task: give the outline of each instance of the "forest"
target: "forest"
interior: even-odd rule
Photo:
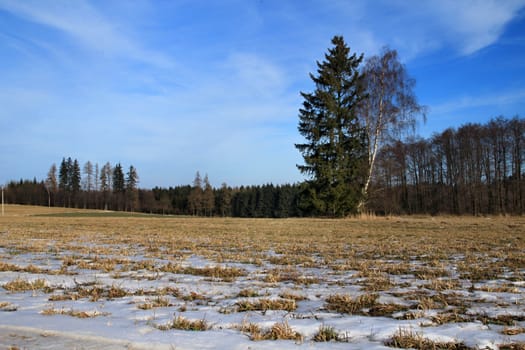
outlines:
[[[387,144],[380,150],[366,208],[368,212],[380,215],[446,214],[461,215],[523,214],[525,207],[525,119],[517,116],[511,118],[497,117],[484,124],[466,124],[456,129],[450,128],[428,138],[419,137]],[[88,162],[81,169],[77,160],[63,159],[58,171],[53,164],[45,180],[23,180],[9,182],[5,188],[6,203],[129,211],[170,215],[181,215],[285,218],[290,217],[317,216],[303,204],[304,183],[276,185],[272,184],[232,187],[225,184],[217,188],[211,186],[207,175],[203,180],[197,171],[193,184],[165,188],[139,189],[137,171],[132,165],[125,172],[121,164],[112,165],[107,163],[99,169],[99,165]]]

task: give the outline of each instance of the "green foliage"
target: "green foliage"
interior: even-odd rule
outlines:
[[[315,214],[333,216],[345,216],[355,211],[361,195],[367,161],[367,147],[365,129],[360,125],[356,109],[364,97],[363,86],[363,78],[358,69],[364,56],[350,55],[350,51],[341,36],[335,36],[332,40],[333,46],[325,56],[325,61],[318,63],[318,76],[310,75],[317,89],[312,93],[300,92],[304,99],[303,106],[300,110],[298,130],[305,139],[306,143],[294,145],[302,153],[305,165],[298,165],[299,170],[311,178],[307,183],[309,188],[302,192],[307,197],[302,200]]]

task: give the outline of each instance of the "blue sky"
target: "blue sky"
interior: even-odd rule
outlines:
[[[86,0],[0,0],[0,183],[22,178],[44,179],[51,165],[70,155],[82,164],[89,160],[100,165],[108,162],[137,167],[141,187],[168,186],[191,183],[197,170],[208,174],[213,185],[219,186],[223,181],[231,185],[296,182],[303,179],[295,165],[302,160],[293,143],[301,141],[297,128],[300,91],[313,91],[313,86],[308,74],[316,69],[315,60],[322,60],[334,35],[343,35],[353,52],[375,55],[385,45],[397,50],[410,75],[417,80],[416,93],[420,103],[428,106],[427,123],[419,127],[419,133],[424,136],[469,122],[484,122],[497,115],[525,117],[525,0],[400,0],[368,1],[309,0],[299,1],[273,0],[229,0],[219,1],[177,0],[92,1]]]

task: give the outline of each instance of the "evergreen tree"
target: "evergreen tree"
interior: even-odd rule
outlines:
[[[113,192],[116,193],[124,193],[125,191],[125,182],[124,175],[122,167],[120,163],[118,163],[113,170],[113,178],[112,176],[113,184]]]
[[[200,215],[203,207],[202,203],[203,197],[202,179],[199,172],[197,171],[196,175],[194,180],[192,189],[189,195],[188,202],[189,208],[192,215]]]
[[[207,216],[212,216],[213,214],[213,210],[215,206],[215,198],[212,186],[211,185],[208,178],[208,176],[206,173],[204,180],[204,188],[202,194],[202,204],[204,211],[204,215]]]
[[[63,158],[60,165],[59,170],[59,189],[62,195],[63,196],[64,196],[68,189],[69,184],[68,186],[69,181],[68,176],[69,172],[67,167],[67,163],[65,158]]]
[[[116,202],[116,210],[122,210],[122,205],[124,200],[125,188],[125,182],[124,173],[122,167],[120,163],[118,163],[113,170],[112,178],[113,182],[113,192],[115,196]]]
[[[132,212],[137,205],[138,201],[138,191],[137,187],[138,181],[138,175],[136,169],[131,165],[127,174],[126,181],[126,193],[127,205]]]
[[[313,93],[300,92],[305,101],[299,113],[299,131],[306,141],[302,144],[296,144],[296,148],[302,153],[305,165],[298,165],[298,170],[311,178],[307,183],[307,190],[302,192],[307,194],[307,201],[316,214],[334,216],[345,216],[355,211],[362,194],[361,190],[366,169],[366,152],[367,148],[364,128],[360,125],[357,114],[357,107],[364,96],[362,82],[363,78],[358,69],[363,57],[352,54],[341,36],[335,36],[332,40],[333,48],[329,49],[324,62],[318,63],[317,76],[309,74],[316,87]]]
[[[70,170],[70,180],[71,192],[73,199],[75,202],[75,206],[78,206],[78,203],[76,201],[81,188],[81,172],[78,160],[76,159],[75,159],[72,164]]]
[[[221,187],[218,191],[217,202],[218,211],[222,217],[231,215],[232,188],[231,190],[226,183],[222,183]]]

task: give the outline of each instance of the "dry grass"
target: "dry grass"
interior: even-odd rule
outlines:
[[[204,303],[208,308],[233,306],[230,311],[250,311],[284,310],[296,312],[298,304],[304,303],[305,290],[318,283],[339,289],[332,291],[326,288],[311,300],[325,300],[325,309],[338,313],[411,319],[424,317],[432,319],[434,325],[453,322],[475,321],[507,327],[501,332],[509,336],[521,333],[523,316],[510,312],[502,316],[468,315],[465,310],[481,301],[472,300],[479,290],[488,293],[512,293],[517,301],[512,307],[522,309],[525,276],[525,217],[472,218],[468,217],[367,217],[363,219],[288,219],[284,220],[216,218],[108,216],[103,212],[20,206],[6,206],[6,215],[0,218],[1,236],[0,271],[19,277],[2,285],[4,292],[47,291],[55,289],[49,300],[109,300],[133,295],[146,297],[138,307],[146,310],[170,305],[168,296],[186,301],[190,309]],[[71,274],[85,272],[138,280],[161,279],[172,281],[171,287],[155,290],[128,290],[118,285],[80,284],[72,288],[53,287],[29,274]],[[235,296],[225,295],[218,298],[206,290],[197,292],[176,288],[178,281],[189,277],[180,275],[202,276],[206,283],[211,282],[221,284],[240,280],[243,289]],[[300,338],[285,324],[279,323],[270,329],[255,331],[256,325],[244,331],[256,337],[272,339],[288,334],[294,341]],[[46,254],[54,258],[60,269],[52,272],[42,261],[20,266],[13,262],[19,254]],[[186,259],[192,255],[208,260],[210,265],[202,267],[188,266]],[[400,297],[404,305],[378,303],[378,295]],[[336,294],[348,286],[358,284],[362,289],[362,295]],[[510,299],[497,296],[498,301],[484,303],[499,306],[504,314]],[[433,345],[440,349],[462,349],[460,343]],[[330,329],[319,329],[319,339],[330,338]],[[422,337],[410,334],[420,341],[419,349],[431,344]],[[176,318],[169,327],[180,322],[182,328],[185,318]],[[67,215],[48,217],[34,215],[67,213]],[[519,343],[512,343],[505,349],[519,349]],[[239,263],[253,264],[245,269],[237,267]],[[249,298],[230,302],[228,298]],[[311,272],[311,267],[323,272]],[[135,260],[136,255],[146,259]]]
[[[407,349],[428,350],[475,350],[471,348],[460,342],[449,342],[445,343],[435,342],[429,339],[425,338],[419,334],[414,332],[411,330],[399,329],[389,340],[385,342],[385,345],[390,347]]]
[[[269,299],[263,298],[253,301],[247,300],[243,300],[239,301],[235,304],[236,308],[236,311],[240,312],[253,311],[261,311],[265,312],[269,310],[277,310],[294,311],[297,307],[295,299]]]
[[[190,331],[204,331],[209,329],[210,327],[207,322],[203,319],[195,320],[190,320],[180,315],[175,317],[173,321],[166,325],[156,327],[159,329],[164,330],[174,329]]]
[[[520,342],[518,343],[514,343],[502,344],[499,346],[499,350],[525,350],[525,342]]]
[[[250,323],[250,324],[242,326],[241,331],[246,332],[249,334],[251,340],[255,341],[268,340],[293,340],[297,342],[303,342],[303,336],[299,333],[293,330],[289,325],[287,321],[282,321],[284,322],[275,323],[270,329],[266,330],[262,330],[258,325]]]
[[[107,316],[111,313],[104,312],[100,312],[96,310],[90,311],[82,311],[71,309],[61,309],[49,308],[41,311],[40,313],[45,316],[58,315],[66,315],[78,318],[92,318],[100,316]]]
[[[32,282],[19,278],[11,281],[3,285],[3,288],[10,292],[16,292],[33,291],[46,288],[47,282],[43,279],[38,279]]]
[[[313,341],[318,342],[340,341],[346,341],[345,337],[341,337],[334,327],[329,326],[321,325],[317,333],[313,336]]]
[[[376,294],[364,294],[354,298],[349,295],[344,294],[337,294],[331,295],[326,299],[326,308],[331,311],[342,313],[355,314],[360,314],[364,308],[370,308],[377,305],[377,300],[379,296]]]

